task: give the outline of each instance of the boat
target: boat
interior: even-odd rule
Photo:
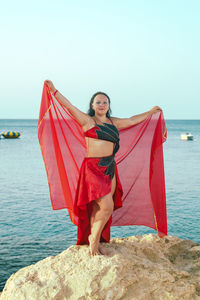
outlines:
[[[20,135],[20,133],[16,131],[7,131],[5,132],[1,132],[1,135],[5,138],[11,138],[9,139],[14,138],[18,138]]]
[[[181,134],[181,140],[193,140],[194,138],[192,134],[190,133],[183,133],[185,134]]]

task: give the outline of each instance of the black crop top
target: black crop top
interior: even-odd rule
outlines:
[[[115,144],[113,155],[119,150],[119,132],[115,125],[114,124],[102,123],[105,125],[97,124],[96,122],[95,126],[84,132],[84,135],[87,137],[104,140],[112,142]]]

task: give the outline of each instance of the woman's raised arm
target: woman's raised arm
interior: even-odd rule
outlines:
[[[62,105],[68,109],[71,114],[78,122],[81,126],[85,126],[90,120],[92,118],[87,114],[79,110],[78,108],[71,104],[71,102],[58,91],[57,91],[55,96],[56,98],[60,103]],[[53,94],[56,90],[56,89],[51,80],[45,80],[45,82],[48,86],[52,92]]]
[[[158,106],[154,106],[152,109],[146,112],[136,115],[133,116],[128,118],[121,118],[111,117],[111,118],[115,124],[118,129],[120,129],[132,126],[133,125],[135,125],[143,121],[148,118],[152,114],[163,110]]]

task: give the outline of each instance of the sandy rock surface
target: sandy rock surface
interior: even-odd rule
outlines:
[[[86,246],[72,246],[55,257],[49,257],[25,268],[21,269],[9,278],[0,297],[0,300],[62,300],[66,299],[77,300],[114,300],[118,299],[137,300],[195,300],[200,299],[200,245],[188,240],[182,240],[176,237],[169,236],[161,239],[155,235],[150,234],[142,236],[133,236],[128,238],[116,239],[112,239],[110,244],[105,244],[105,248],[110,252],[110,256],[100,256],[90,257],[88,247]]]

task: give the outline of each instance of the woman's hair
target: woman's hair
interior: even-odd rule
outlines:
[[[93,116],[95,115],[95,111],[93,110],[92,106],[94,99],[97,95],[103,95],[107,97],[109,104],[109,109],[106,114],[106,118],[107,117],[109,118],[112,112],[110,106],[110,99],[108,95],[106,93],[102,92],[98,91],[100,92],[96,92],[91,98],[89,105],[88,115]]]

